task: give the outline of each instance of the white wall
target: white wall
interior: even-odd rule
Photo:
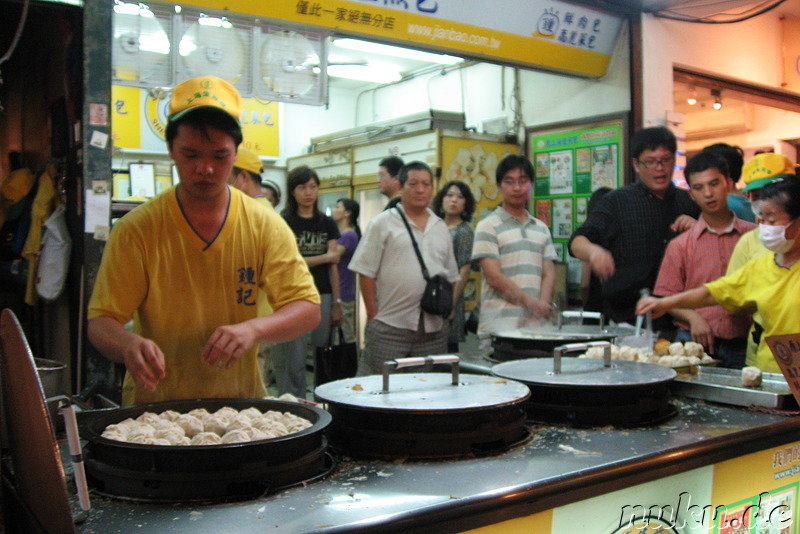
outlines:
[[[513,124],[516,106],[513,100],[514,68],[484,63],[443,73],[439,71],[407,81],[365,91],[331,90],[329,108],[283,104],[281,110],[281,158],[275,165],[283,167],[286,158],[305,153],[311,137],[335,132],[378,121],[387,120],[433,109],[466,113],[466,126],[480,132],[484,121],[504,116],[510,128]],[[629,48],[627,30],[623,29],[606,76],[599,80],[528,70],[520,70],[522,126],[535,126],[602,115],[630,110]]]
[[[665,112],[673,108],[673,66],[678,65],[759,84],[780,87],[782,79],[781,30],[779,10],[774,10],[749,20],[731,24],[702,24],[674,21],[643,14],[642,25],[644,120],[646,126],[664,124]]]

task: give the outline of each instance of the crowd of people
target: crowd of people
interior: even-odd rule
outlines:
[[[390,201],[361,233],[358,202],[339,198],[329,217],[319,207],[320,176],[308,166],[297,167],[288,174],[285,210],[277,214],[281,188],[261,179],[261,160],[242,145],[239,95],[233,87],[216,77],[199,77],[177,85],[170,101],[166,141],[182,181],[125,217],[116,225],[106,248],[89,306],[88,337],[102,354],[126,367],[122,402],[130,404],[195,397],[264,397],[266,385],[274,381],[279,392],[306,398],[309,390],[306,369],[307,356],[330,343],[332,329],[341,330],[341,343],[357,343],[356,300],[359,287],[367,315],[363,348],[349,374],[379,374],[386,359],[456,352],[465,339],[464,291],[473,270],[482,276],[477,336],[488,353],[492,333],[542,324],[553,311],[556,251],[547,225],[529,212],[535,170],[527,158],[512,154],[499,161],[495,178],[503,202],[471,228],[477,203],[466,183],[450,181],[435,192],[434,171],[424,163],[391,156],[380,161],[377,178],[381,191]],[[767,371],[778,370],[763,337],[799,331],[800,321],[790,310],[798,287],[800,184],[790,160],[777,154],[760,154],[745,164],[737,147],[715,144],[689,160],[684,171],[689,191],[672,184],[677,140],[667,128],[657,127],[636,131],[631,142],[631,159],[639,180],[615,190],[601,189],[592,194],[586,220],[570,237],[569,252],[584,263],[582,288],[586,309],[598,309],[617,323],[634,322],[637,314],[652,313],[671,340],[696,341],[729,368],[756,365]],[[438,276],[452,283],[452,303],[432,309],[421,304],[427,287]],[[749,208],[757,224],[739,216],[743,205]],[[643,287],[655,296],[640,299]],[[738,178],[745,195],[735,192]]]

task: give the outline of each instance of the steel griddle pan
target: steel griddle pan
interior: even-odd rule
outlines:
[[[530,436],[525,426],[525,402],[530,392],[524,384],[494,377],[458,373],[458,356],[442,355],[423,358],[403,358],[384,363],[384,374],[343,379],[317,386],[315,396],[326,404],[333,417],[331,428],[331,444],[346,453],[355,456],[389,458],[406,457],[425,458],[485,454],[507,449]],[[388,375],[389,370],[427,363],[451,363],[452,373],[407,373]]]

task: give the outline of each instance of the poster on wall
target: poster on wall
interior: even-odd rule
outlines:
[[[563,261],[569,261],[566,245],[573,231],[587,219],[588,200],[593,192],[603,187],[616,188],[625,183],[627,130],[627,113],[529,128],[526,133],[526,151],[535,168],[534,187],[531,212],[548,225],[555,244],[562,244],[564,249]],[[577,297],[579,290],[580,269],[569,269],[568,281],[570,294]]]
[[[517,146],[513,144],[476,139],[468,139],[444,137],[442,141],[442,166],[443,172],[437,187],[443,187],[448,181],[461,181],[470,189],[475,201],[475,213],[472,220],[469,224],[474,231],[476,223],[491,213],[502,200],[496,181],[496,169],[498,164],[506,155],[518,153]],[[470,311],[475,307],[480,290],[480,273],[476,271],[472,273],[464,291],[465,310]]]

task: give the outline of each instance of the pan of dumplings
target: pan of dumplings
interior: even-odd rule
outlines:
[[[323,477],[333,469],[333,458],[327,451],[326,429],[331,422],[331,415],[320,407],[290,401],[261,399],[199,399],[155,403],[121,408],[88,411],[77,413],[81,438],[87,441],[84,450],[87,477],[96,492],[109,496],[136,500],[159,501],[224,500],[254,497],[300,483],[305,483]]]
[[[619,346],[611,343],[611,358],[615,360],[634,361],[659,365],[673,369],[678,373],[696,373],[700,366],[715,366],[720,362],[706,353],[702,345],[695,342],[670,342],[664,339],[659,339],[654,345],[653,349],[632,347],[623,345]],[[602,347],[592,347],[578,357],[582,358],[603,358],[603,351]]]

